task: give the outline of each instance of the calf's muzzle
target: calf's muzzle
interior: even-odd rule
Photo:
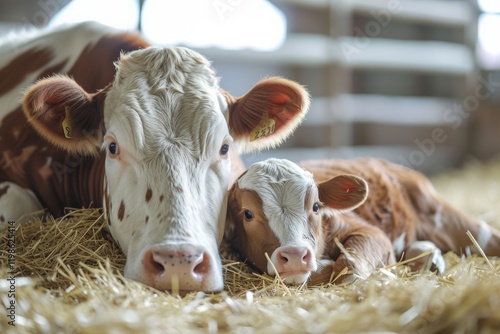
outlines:
[[[279,275],[283,278],[286,283],[302,283],[308,278],[311,273],[317,269],[317,265],[315,257],[312,251],[308,247],[302,246],[286,246],[277,248],[273,253],[271,258],[276,269]]]

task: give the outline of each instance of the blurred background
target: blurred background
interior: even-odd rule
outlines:
[[[313,100],[310,111],[301,128],[278,149],[243,156],[247,164],[272,156],[298,161],[306,159],[349,158],[368,155],[384,158],[431,174],[458,166],[469,160],[488,160],[500,154],[500,0],[175,0],[0,0],[0,36],[25,27],[42,27],[87,20],[94,20],[123,29],[139,30],[155,45],[184,45],[198,50],[211,60],[221,79],[221,86],[237,96],[245,94],[259,79],[278,74],[297,81],[309,88]]]

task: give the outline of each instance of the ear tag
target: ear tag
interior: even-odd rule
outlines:
[[[70,110],[68,106],[66,106],[65,109],[65,117],[62,122],[62,126],[65,137],[69,139],[71,138],[71,133],[72,125],[70,115]]]
[[[255,128],[251,131],[249,140],[250,142],[272,134],[275,130],[275,120],[269,117],[268,112],[264,113],[260,122]]]

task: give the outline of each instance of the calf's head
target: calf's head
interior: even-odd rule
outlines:
[[[40,81],[27,91],[23,105],[25,114],[38,132],[55,145],[70,152],[96,156],[96,164],[104,160],[103,205],[111,233],[126,255],[125,276],[163,290],[177,289],[185,291],[199,290],[210,291],[223,289],[222,269],[218,249],[223,233],[226,211],[227,190],[230,186],[231,158],[234,142],[240,142],[247,150],[272,146],[287,136],[302,119],[308,107],[309,99],[304,89],[296,83],[280,78],[271,78],[261,81],[243,97],[237,98],[220,89],[215,73],[207,60],[196,52],[183,48],[161,48],[152,47],[123,55],[116,65],[117,71],[113,83],[97,93],[87,93],[69,77],[57,76]]]
[[[247,261],[258,269],[271,275],[279,274],[286,283],[304,283],[312,272],[316,271],[318,266],[317,261],[322,255],[324,247],[323,239],[322,210],[329,208],[340,212],[354,209],[365,201],[368,193],[367,183],[359,177],[351,175],[340,175],[320,183],[315,182],[312,174],[287,160],[277,159],[270,159],[253,165],[241,176],[229,191],[228,208],[225,237],[228,241]],[[269,254],[271,262],[267,261],[265,253]]]

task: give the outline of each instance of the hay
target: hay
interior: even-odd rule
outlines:
[[[15,248],[17,276],[15,281],[16,307],[15,327],[9,326],[6,308],[0,319],[0,333],[137,333],[213,333],[220,332],[243,333],[338,333],[346,332],[467,333],[488,333],[500,330],[500,263],[494,258],[487,260],[480,256],[460,257],[454,254],[446,254],[447,271],[441,278],[430,272],[412,273],[402,264],[379,270],[366,280],[358,280],[351,284],[314,286],[286,286],[279,279],[253,273],[244,264],[228,260],[224,261],[226,291],[214,294],[192,293],[180,298],[123,278],[124,256],[105,229],[105,225],[99,210],[71,210],[64,218],[39,220],[17,227]],[[439,192],[456,205],[494,225],[499,223],[500,212],[497,201],[500,196],[500,162],[493,162],[485,165],[475,163],[462,170],[447,173],[434,179]],[[4,229],[0,236],[0,297],[3,305],[8,306],[10,285],[7,252],[8,233]]]
[[[100,261],[109,261],[115,270],[123,270],[125,259],[124,255],[113,241],[111,235],[106,231],[104,222],[101,218],[101,211],[94,209],[85,210],[69,210],[68,214],[56,220],[50,216],[44,220],[38,219],[17,228],[15,234],[17,239],[15,244],[16,260],[16,268],[19,272],[19,276],[32,277],[47,288],[57,288],[69,282],[64,278],[60,277],[58,272],[62,264],[71,268],[76,268],[83,264],[94,266]],[[7,249],[7,235],[3,234],[0,243],[2,252]]]

